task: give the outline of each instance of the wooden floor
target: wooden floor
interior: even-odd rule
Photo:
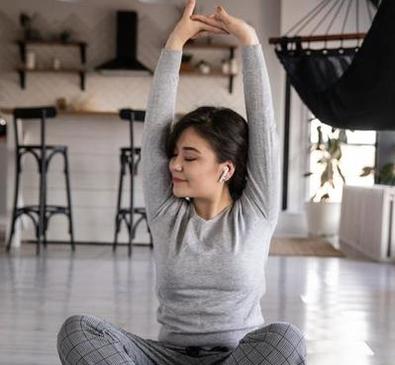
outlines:
[[[78,246],[75,255],[71,255],[69,247],[51,245],[41,257],[35,257],[34,245],[24,245],[23,249],[8,256],[1,250],[0,259],[0,365],[48,365],[59,364],[56,351],[56,334],[64,319],[74,313],[91,313],[113,322],[143,337],[155,338],[158,330],[155,315],[157,304],[154,292],[154,274],[152,253],[149,248],[135,246],[131,260],[127,259],[126,248],[120,247],[114,256],[110,247],[95,247]],[[356,259],[299,257],[270,257],[267,269],[267,292],[262,301],[263,311],[267,322],[282,320],[293,322],[303,330],[307,340],[309,365],[395,365],[395,265],[370,262]]]

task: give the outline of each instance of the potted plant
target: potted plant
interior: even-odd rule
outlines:
[[[395,186],[395,163],[387,163],[378,171],[373,167],[364,167],[362,172],[360,176],[363,177],[368,176],[374,173],[376,177],[375,180],[378,184],[386,185]]]
[[[37,40],[41,40],[41,36],[39,31],[32,26],[33,22],[37,15],[34,12],[33,16],[23,12],[19,14],[19,21],[21,26],[22,26],[24,34],[24,39],[27,41]]]
[[[59,38],[62,43],[66,43],[70,41],[72,37],[72,32],[70,30],[66,29],[60,32],[62,33],[59,34]]]
[[[340,202],[334,202],[331,196],[335,188],[335,182],[345,183],[345,178],[340,167],[340,161],[342,157],[342,144],[347,143],[347,139],[345,130],[339,130],[338,134],[336,129],[332,127],[332,132],[324,138],[322,131],[321,126],[317,126],[318,137],[318,141],[312,145],[312,150],[319,151],[320,157],[317,163],[322,166],[322,170],[320,178],[320,184],[319,188],[309,201],[305,203],[306,216],[309,235],[316,236],[327,236],[337,234],[340,220]],[[307,177],[312,175],[312,172],[308,172],[303,175]]]

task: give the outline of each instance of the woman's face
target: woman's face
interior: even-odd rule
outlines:
[[[195,130],[190,127],[183,131],[178,140],[172,157],[169,162],[169,167],[173,180],[173,194],[178,198],[184,197],[210,199],[214,198],[221,193],[224,185],[223,182],[219,182],[220,177],[224,169],[228,166],[232,172],[232,169],[228,162],[218,164],[215,153],[207,141],[197,134]]]

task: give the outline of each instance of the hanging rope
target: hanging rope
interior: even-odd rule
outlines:
[[[371,4],[371,3],[367,1],[366,3],[367,9],[367,10],[369,17],[370,21],[374,20],[373,19],[373,16],[371,10],[371,8],[369,4]]]
[[[342,0],[342,1],[336,12],[334,18],[333,16],[332,20],[328,26],[326,30],[325,35],[328,35],[334,23],[335,19],[337,19],[337,17],[340,11],[343,7],[344,3],[345,5],[345,0]],[[326,50],[327,46],[327,40],[325,40],[325,44],[324,47]]]
[[[326,6],[326,4],[327,0],[322,0],[321,3],[320,3],[314,8],[304,17],[300,20],[288,30],[285,34],[285,35],[289,35],[289,33],[295,29],[295,28],[309,17],[314,17],[316,12],[321,10],[319,9],[322,8]],[[297,34],[300,32],[298,31],[295,33]]]
[[[314,34],[315,32],[323,23],[328,17],[329,15],[333,10],[336,6],[341,0],[335,0],[333,5],[330,8],[318,22],[317,24],[310,33],[310,36]]]
[[[340,48],[343,48],[344,41],[353,39],[357,41],[356,47],[360,47],[360,42],[364,37],[366,33],[361,33],[361,27],[360,20],[362,15],[361,11],[360,0],[323,0],[298,21],[286,32],[284,37],[270,39],[270,44],[290,44],[292,48],[296,47],[291,43],[300,42],[308,42],[308,47],[312,41],[325,42],[325,49],[328,41],[336,40],[340,41]],[[345,34],[346,26],[350,19],[351,11],[353,6],[355,6],[355,33]],[[366,11],[370,20],[374,19],[371,8],[372,4],[378,4],[381,0],[362,0],[366,2]],[[342,23],[340,33],[334,33],[335,24]],[[308,29],[312,29],[307,36],[301,36],[300,34]],[[323,29],[322,35],[317,35],[319,28]],[[344,20],[337,22],[342,16],[344,12]]]
[[[334,22],[337,18],[337,17],[344,5],[346,0],[342,0],[342,1],[336,12],[334,17],[332,19],[327,29],[326,30],[325,34],[328,35],[334,23]]]
[[[356,33],[359,33],[359,0],[356,0]],[[357,47],[359,47],[360,43],[359,45],[359,40],[357,40]]]
[[[351,7],[353,0],[351,0],[348,5],[344,20],[343,21],[342,30],[341,28],[341,33],[344,34],[344,32],[346,24]],[[344,40],[342,38],[341,40],[341,48],[343,48],[343,44]]]
[[[286,35],[290,33],[295,27],[305,20],[305,23],[302,23],[301,27],[299,27],[295,33],[297,35],[314,19],[327,5],[327,0],[323,0],[317,7],[304,18],[300,21],[286,33]]]
[[[287,76],[287,87],[291,85],[316,118],[332,127],[363,130],[395,130],[395,105],[393,101],[395,94],[395,74],[392,69],[395,62],[395,0],[382,0],[367,34],[361,33],[362,19],[369,20],[374,4],[373,2],[365,7],[357,0],[334,0],[326,7],[319,6],[299,23],[297,28],[314,25],[313,32],[318,29],[316,21],[322,26],[325,34],[270,39],[270,43],[282,46],[275,49],[276,54],[284,68]],[[360,48],[353,47],[324,49],[316,48],[305,49],[301,44],[316,41],[325,43],[333,40],[342,41],[357,40],[365,38]],[[341,27],[342,34],[331,34],[336,24]],[[353,20],[351,27],[346,25],[349,19]],[[316,14],[314,21],[310,18],[312,14]],[[358,33],[343,33],[350,30]],[[364,18],[362,12],[369,14]],[[292,47],[297,47],[295,52]]]

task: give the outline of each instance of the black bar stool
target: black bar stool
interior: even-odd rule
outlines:
[[[37,242],[36,251],[39,255],[41,243],[47,246],[47,229],[51,217],[57,214],[64,214],[68,217],[69,225],[70,243],[74,252],[75,248],[73,232],[71,200],[67,146],[59,145],[46,145],[46,119],[56,117],[57,112],[54,107],[49,106],[47,107],[21,108],[14,109],[13,116],[13,120],[15,137],[16,157],[14,202],[10,234],[7,246],[7,251],[9,251],[11,246],[13,236],[15,232],[15,225],[18,218],[25,214],[32,220],[35,227]],[[38,165],[38,171],[40,175],[39,188],[39,201],[38,205],[29,205],[18,207],[18,199],[20,180],[20,175],[22,171],[22,157],[28,154],[33,155]],[[61,154],[64,159],[64,174],[65,174],[67,206],[47,205],[47,173],[51,160],[57,154]],[[19,140],[17,120],[21,120],[36,119],[40,120],[40,145],[31,145],[21,144]]]
[[[122,221],[124,222],[128,230],[128,255],[131,256],[132,248],[132,241],[135,237],[135,233],[138,226],[143,220],[145,220],[150,238],[150,248],[153,248],[152,237],[148,223],[145,207],[134,207],[134,176],[137,175],[138,168],[141,158],[141,147],[134,147],[133,121],[144,122],[145,115],[145,111],[143,110],[121,109],[119,113],[120,118],[129,122],[130,143],[130,147],[124,147],[120,149],[120,174],[115,222],[115,233],[113,247],[113,251],[115,251],[118,243],[118,235],[120,231]],[[121,209],[121,204],[123,189],[123,181],[128,167],[130,180],[130,195],[129,206]],[[134,222],[134,214],[139,216],[136,222]]]

